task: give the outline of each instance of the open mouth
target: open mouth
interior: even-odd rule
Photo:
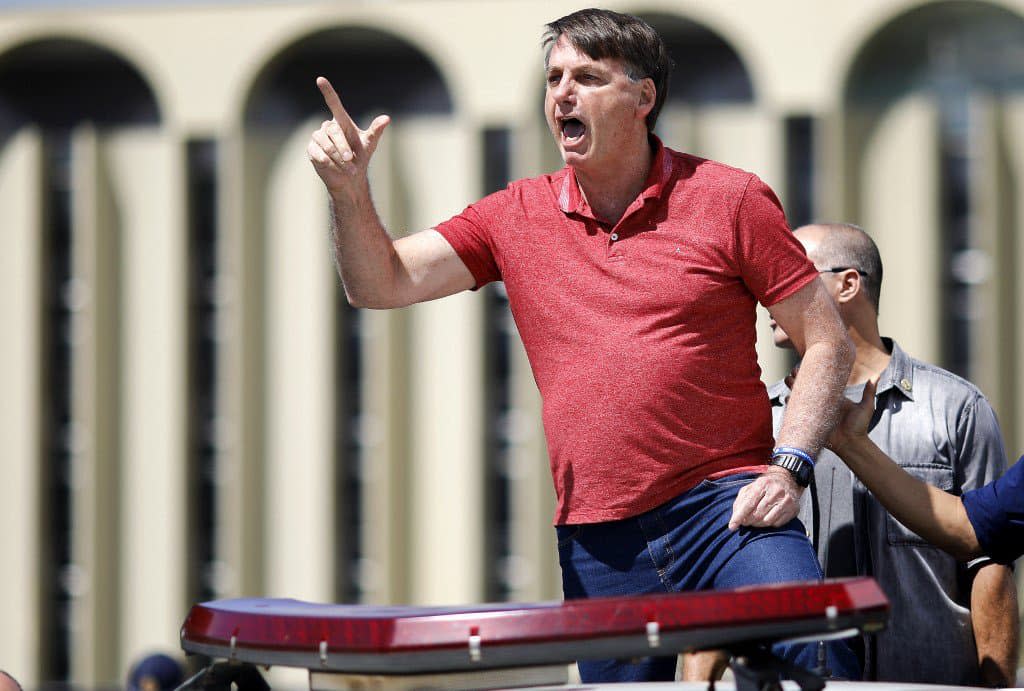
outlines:
[[[561,121],[562,133],[566,140],[570,142],[575,142],[582,138],[586,131],[586,127],[582,121],[574,117],[570,117]]]

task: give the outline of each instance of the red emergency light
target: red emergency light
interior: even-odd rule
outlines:
[[[285,599],[236,599],[194,604],[180,632],[184,651],[240,662],[362,674],[413,674],[548,665],[590,658],[670,655],[685,651],[791,639],[840,637],[883,628],[889,603],[873,579],[859,578],[751,587],[725,591],[709,591],[522,604],[505,603],[456,607],[426,607],[317,604]]]

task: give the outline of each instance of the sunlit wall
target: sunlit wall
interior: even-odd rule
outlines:
[[[4,10],[0,15],[0,439],[0,552],[9,566],[0,570],[0,663],[30,688],[47,681],[117,685],[129,663],[146,650],[176,649],[179,624],[193,601],[241,594],[383,604],[555,598],[560,593],[551,525],[553,503],[535,388],[500,286],[394,312],[354,310],[345,303],[331,264],[326,197],[304,154],[307,136],[327,116],[313,78],[326,74],[360,123],[383,111],[394,116],[371,168],[375,200],[394,235],[431,227],[486,192],[560,165],[542,122],[542,24],[585,5],[561,0],[385,1]],[[1024,2],[789,1],[768,3],[648,0],[606,5],[647,17],[667,39],[678,68],[658,132],[670,146],[755,171],[778,190],[793,226],[814,220],[856,221],[877,238],[886,266],[881,323],[908,351],[974,379],[995,404],[1011,453],[1024,452],[1024,280],[1024,208]],[[772,348],[763,313],[758,348],[766,382],[787,372],[792,356]]]

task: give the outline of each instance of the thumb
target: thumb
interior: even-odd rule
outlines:
[[[798,364],[794,366],[789,374],[785,378],[785,384],[791,391],[795,385],[795,381],[799,371],[800,366],[798,362]]]
[[[390,117],[387,115],[380,115],[372,121],[367,131],[366,138],[366,147],[370,156],[374,152],[384,131],[390,122]]]
[[[869,406],[873,407],[878,383],[878,377],[876,376],[871,378],[865,383],[865,387],[863,391],[860,404],[863,406]]]

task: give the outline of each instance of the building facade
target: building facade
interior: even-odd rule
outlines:
[[[310,2],[215,3],[7,10],[0,13],[0,478],[0,549],[9,567],[0,570],[0,664],[29,687],[56,680],[89,686],[117,685],[131,661],[147,650],[176,650],[178,629],[192,601],[244,595],[371,603],[444,603],[555,598],[560,592],[551,521],[553,502],[535,387],[500,286],[388,313],[349,308],[331,263],[326,196],[304,153],[308,136],[327,115],[313,79],[328,75],[358,123],[384,111],[393,118],[371,167],[375,200],[394,235],[429,227],[510,180],[558,167],[540,109],[544,85],[540,39],[544,23],[586,5],[565,0],[413,0]],[[1024,452],[1024,278],[1024,18],[1024,0],[921,2],[610,0],[606,6],[646,17],[666,37],[678,67],[658,132],[670,146],[755,171],[779,192],[792,224],[836,219],[862,224],[878,242],[887,268],[882,300],[882,328],[912,353],[972,378],[994,402],[1012,453]],[[790,356],[773,349],[763,314],[758,346],[766,382],[787,372]]]

